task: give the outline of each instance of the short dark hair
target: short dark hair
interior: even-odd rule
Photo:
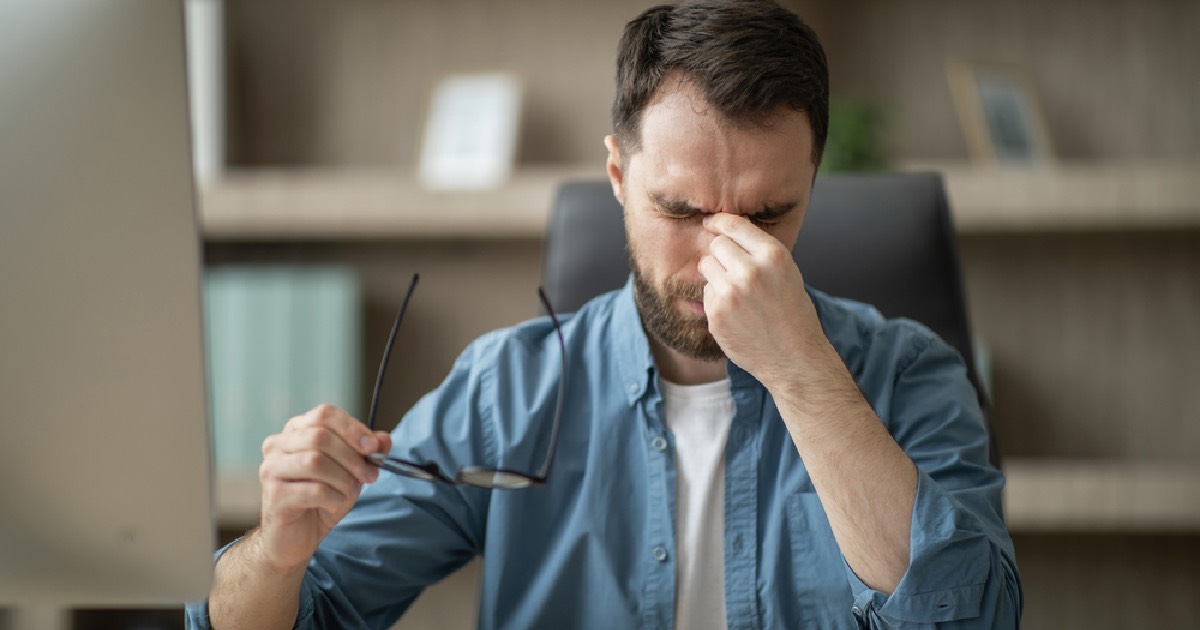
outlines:
[[[813,134],[813,163],[819,165],[827,137],[829,101],[828,72],[825,53],[814,31],[792,12],[769,0],[697,0],[650,8],[626,25],[619,47],[617,63],[616,92],[612,110],[613,128],[624,158],[640,150],[642,113],[669,74],[680,71],[684,79],[694,84],[723,117],[736,124],[761,124],[782,104],[807,115]]]

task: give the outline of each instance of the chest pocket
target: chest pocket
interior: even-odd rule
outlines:
[[[853,597],[846,575],[846,567],[818,496],[812,491],[789,496],[786,505],[792,556],[795,599],[800,620],[794,627],[848,629],[857,627],[852,613]]]

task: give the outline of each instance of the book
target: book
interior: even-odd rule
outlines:
[[[218,472],[249,473],[261,464],[261,444],[269,435],[280,432],[287,421],[321,403],[332,403],[357,416],[361,408],[360,383],[363,309],[360,284],[352,270],[341,267],[262,266],[232,265],[207,270],[204,287],[206,346],[214,463]]]

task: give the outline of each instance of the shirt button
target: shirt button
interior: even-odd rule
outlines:
[[[655,436],[651,442],[651,446],[656,450],[661,452],[665,450],[667,446],[667,442],[665,438],[661,436]]]
[[[628,389],[630,393],[636,393],[638,389],[638,384],[632,382],[628,384]]]
[[[653,556],[656,561],[661,562],[666,561],[667,557],[667,551],[662,547],[655,547],[653,550]]]
[[[852,613],[855,617],[862,618],[863,616],[863,612],[861,608],[855,605],[852,609]]]

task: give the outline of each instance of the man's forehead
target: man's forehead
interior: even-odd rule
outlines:
[[[758,132],[763,134],[800,132],[812,147],[812,130],[807,113],[795,109],[783,103],[766,112],[749,112],[730,116],[708,101],[701,88],[685,75],[680,73],[672,73],[660,85],[641,113],[640,130],[644,142],[648,126],[651,133],[682,133],[694,137],[740,131]]]

